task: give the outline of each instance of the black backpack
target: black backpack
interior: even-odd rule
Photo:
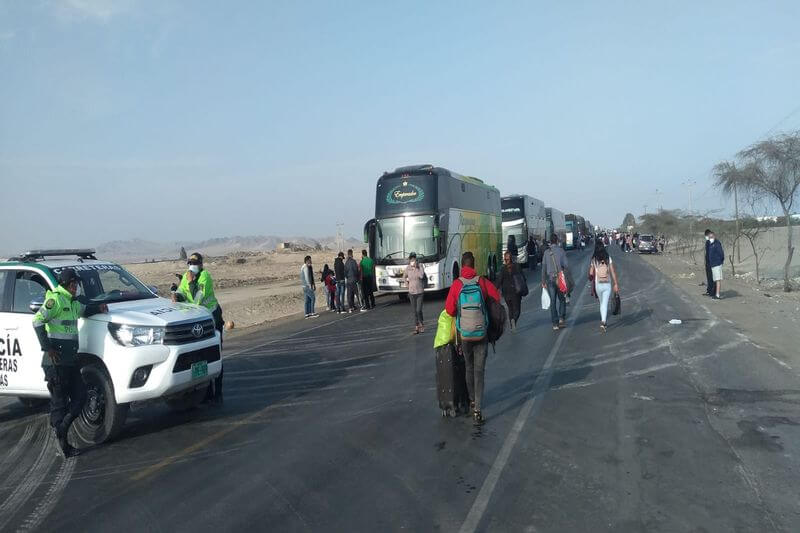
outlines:
[[[491,343],[496,352],[495,344],[502,336],[504,332],[506,322],[508,321],[506,308],[498,301],[492,298],[487,298],[487,304],[489,316],[489,324],[487,334],[487,339],[489,343]]]

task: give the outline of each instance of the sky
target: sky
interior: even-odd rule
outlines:
[[[391,2],[96,0],[0,0],[0,252],[43,246],[85,246],[132,238],[170,242],[236,235],[334,235],[339,221],[349,236],[360,236],[364,222],[373,216],[376,178],[384,171],[407,164],[430,163],[484,179],[505,194],[527,193],[562,211],[579,213],[598,225],[618,226],[627,211],[639,215],[659,207],[688,209],[690,181],[694,209],[729,214],[732,204],[712,187],[711,167],[768,134],[800,129],[800,1],[536,2],[405,1]]]

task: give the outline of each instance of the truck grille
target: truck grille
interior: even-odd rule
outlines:
[[[166,326],[164,337],[163,344],[168,345],[178,345],[190,343],[205,339],[212,338],[215,334],[213,319],[206,319],[200,321],[170,326]]]
[[[205,361],[209,363],[219,361],[220,359],[220,347],[217,345],[194,351],[185,353],[179,355],[173,369],[173,373],[185,371],[190,369],[192,364],[202,361]]]

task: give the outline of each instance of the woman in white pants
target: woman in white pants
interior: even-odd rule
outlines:
[[[594,281],[596,293],[600,303],[601,325],[601,330],[605,332],[607,327],[608,303],[612,292],[619,293],[618,279],[613,262],[604,246],[597,245],[589,269],[589,278]]]

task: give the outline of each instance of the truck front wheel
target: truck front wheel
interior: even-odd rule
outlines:
[[[113,439],[121,431],[129,410],[129,404],[116,404],[113,384],[110,377],[103,367],[97,364],[89,364],[80,369],[87,388],[87,398],[82,412],[75,420],[72,426],[72,430],[76,439],[80,446],[94,446]]]

